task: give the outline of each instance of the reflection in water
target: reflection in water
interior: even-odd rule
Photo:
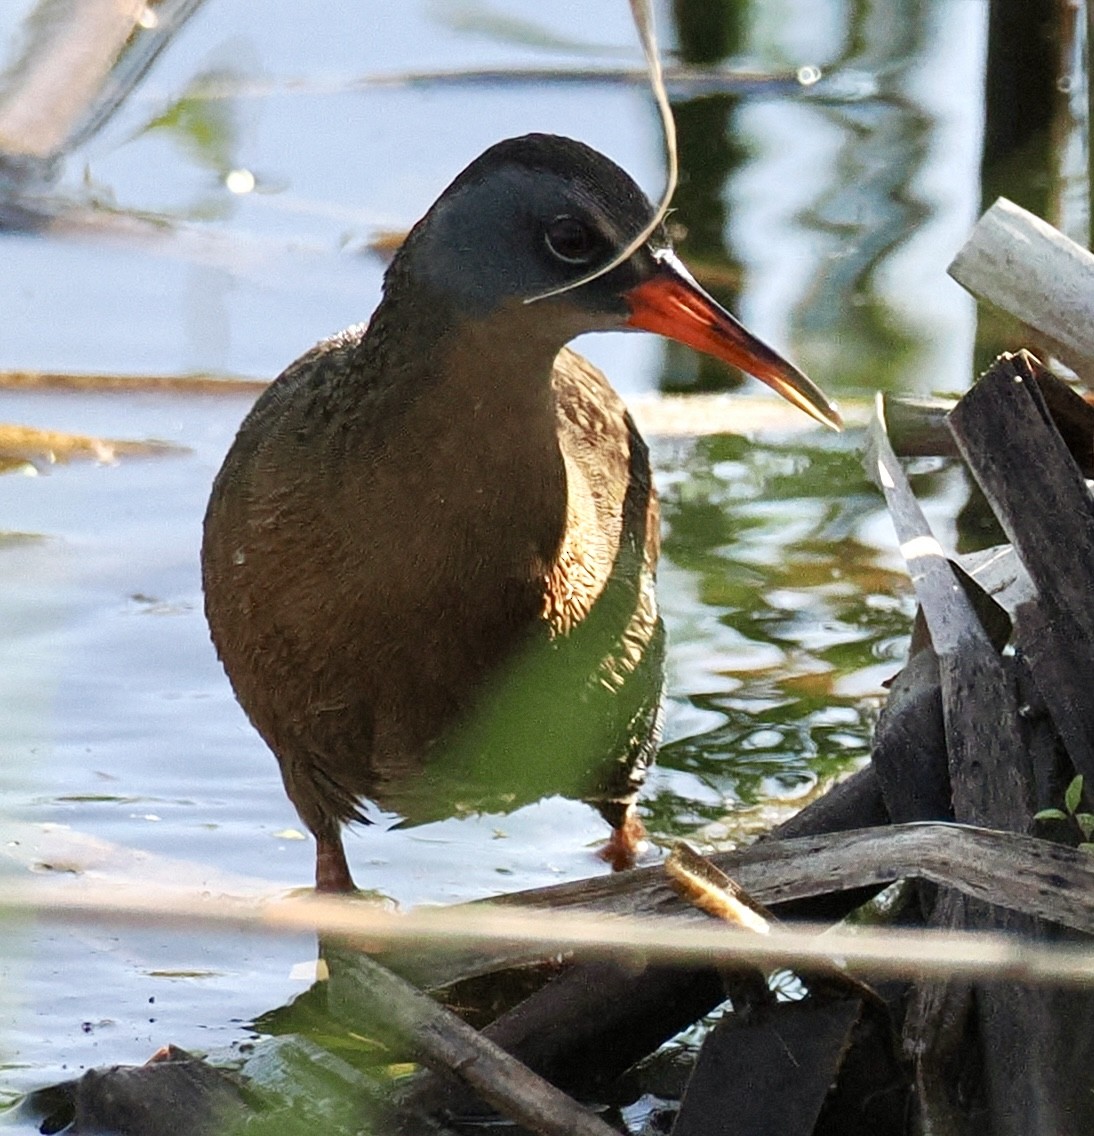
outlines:
[[[1057,86],[1061,47],[1054,33],[1059,6],[1052,0],[1026,0],[1021,4],[993,2],[989,4],[987,65],[985,71],[985,120],[981,169],[981,207],[986,210],[1001,193],[1040,217],[1051,217],[1052,125],[1062,98]]]
[[[826,102],[822,84],[815,99],[798,92],[800,131],[814,131],[819,118],[839,132],[831,164],[799,171],[815,187],[799,218],[808,231],[825,236],[830,255],[816,258],[812,276],[796,306],[795,323],[807,362],[821,373],[839,373],[846,389],[889,389],[913,359],[917,332],[877,288],[876,272],[925,218],[926,208],[910,189],[925,156],[931,121],[902,91],[902,84],[930,44],[925,30],[931,5],[925,0],[903,0],[881,8],[861,2],[848,8],[844,53],[827,66],[837,86],[844,72],[868,77],[873,98]],[[729,198],[734,176],[750,155],[740,140],[740,96],[720,95],[675,102],[682,177],[675,204],[687,234],[681,250],[695,264],[718,299],[733,310],[739,308],[741,264],[730,240]],[[679,0],[673,5],[679,50],[686,63],[709,65],[741,58],[749,47],[747,28],[748,5],[726,2],[711,4]],[[723,389],[736,384],[718,364],[686,358],[669,345],[660,386],[667,390]]]
[[[1001,195],[1039,216],[1066,228],[1062,197],[1064,164],[1069,124],[1064,61],[1067,45],[1060,43],[1064,7],[1049,0],[1028,0],[1020,5],[992,2],[989,6],[987,53],[985,72],[985,119],[980,169],[981,209],[986,210]],[[1028,342],[1028,335],[1015,319],[987,305],[979,305],[975,363],[977,372],[986,369],[1000,352]],[[1085,243],[1086,234],[1070,235]]]
[[[747,156],[737,139],[732,119],[740,97],[723,93],[673,101],[679,151],[680,183],[672,205],[685,232],[678,245],[681,254],[703,280],[705,286],[722,305],[735,312],[738,306],[740,268],[728,243],[725,186]],[[678,53],[685,64],[715,66],[741,51],[746,6],[734,0],[673,0]],[[666,344],[660,387],[665,391],[704,391],[734,389],[743,383],[740,374],[708,356],[700,356],[676,344]]]
[[[768,193],[782,179],[784,200],[800,201],[795,217],[801,248],[815,251],[793,266],[792,337],[807,371],[838,376],[844,390],[897,389],[927,356],[919,344],[932,341],[932,329],[908,315],[909,305],[880,279],[895,254],[929,219],[929,208],[917,190],[938,124],[911,92],[915,77],[937,47],[931,35],[940,5],[929,0],[905,0],[880,6],[859,1],[843,10],[842,46],[830,60],[822,60],[825,79],[817,87],[778,94],[779,108],[756,97],[723,95],[676,101],[683,181],[676,199],[678,221],[688,230],[682,249],[721,301],[735,311],[749,289],[741,285],[748,252],[733,234],[743,173],[751,182],[766,165]],[[695,4],[680,0],[673,5],[679,49],[686,63],[735,65],[772,50],[772,44],[756,45],[760,34],[791,37],[792,31],[760,24],[755,4]],[[689,359],[667,346],[661,389],[724,389],[734,382],[716,365]],[[784,47],[780,54],[798,63],[809,62],[798,49]],[[746,241],[762,244],[774,236],[749,230]],[[767,137],[766,130],[778,120],[782,131]],[[765,200],[749,220],[764,216]],[[755,126],[754,143],[741,142]]]
[[[989,6],[985,84],[985,115],[980,170],[980,209],[986,210],[1002,195],[1057,226],[1080,243],[1088,243],[1088,212],[1084,184],[1080,193],[1067,194],[1086,178],[1074,168],[1073,149],[1086,147],[1085,123],[1072,113],[1073,86],[1084,87],[1087,79],[1074,55],[1078,10],[1049,0],[1028,0],[1020,5],[992,0]],[[982,303],[978,307],[974,366],[977,374],[988,368],[1000,353],[1025,345],[1037,351],[1038,343],[1015,317]],[[1005,541],[1005,535],[977,484],[968,478],[968,497],[958,516],[961,551],[970,551]]]
[[[810,285],[796,308],[795,320],[807,362],[822,373],[837,370],[846,386],[858,390],[892,389],[915,362],[916,338],[926,330],[911,325],[890,296],[879,289],[878,271],[926,218],[927,209],[911,188],[921,171],[932,125],[924,111],[902,93],[909,74],[917,68],[928,45],[926,26],[931,5],[924,0],[903,0],[889,5],[855,4],[849,9],[845,53],[830,65],[838,81],[840,71],[872,77],[874,98],[817,104],[811,111],[839,131],[840,139],[828,177],[818,177],[815,201],[801,216],[807,228],[828,238],[829,256],[818,257]]]
[[[898,666],[910,613],[898,598],[905,589],[903,578],[879,563],[879,553],[857,535],[864,516],[876,508],[876,499],[852,455],[853,444],[842,438],[811,447],[762,445],[734,437],[712,437],[669,459],[663,499],[670,580],[681,570],[694,581],[694,597],[675,585],[667,598],[666,618],[670,625],[670,684],[675,703],[669,714],[669,741],[659,757],[661,771],[644,800],[655,833],[679,835],[706,821],[724,819],[732,801],[751,806],[768,798],[794,797],[868,753],[874,703],[861,695]],[[698,637],[706,646],[698,666],[690,648]]]

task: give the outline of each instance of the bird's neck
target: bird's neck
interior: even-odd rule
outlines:
[[[417,494],[424,524],[436,524],[452,568],[473,560],[502,576],[525,576],[549,570],[563,541],[567,514],[567,481],[558,435],[557,412],[551,379],[555,358],[563,345],[545,338],[523,311],[510,309],[479,320],[457,319],[438,304],[416,326],[402,318],[389,320],[389,303],[378,308],[365,339],[384,353],[382,368],[372,367],[400,403],[391,449],[406,463],[407,492]]]

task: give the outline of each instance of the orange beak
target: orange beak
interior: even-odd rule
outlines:
[[[627,326],[658,333],[731,364],[759,379],[819,422],[836,430],[842,429],[842,420],[837,408],[809,378],[744,328],[735,318],[702,289],[675,255],[666,250],[655,253],[659,268],[654,276],[624,294],[630,313]]]

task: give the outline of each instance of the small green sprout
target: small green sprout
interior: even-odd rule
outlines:
[[[1034,820],[1054,820],[1071,821],[1078,827],[1083,839],[1079,846],[1083,851],[1094,852],[1094,845],[1091,841],[1091,837],[1094,832],[1094,813],[1077,811],[1081,802],[1083,787],[1083,775],[1079,774],[1072,779],[1065,792],[1064,802],[1066,811],[1056,808],[1047,808],[1039,811],[1034,815]]]

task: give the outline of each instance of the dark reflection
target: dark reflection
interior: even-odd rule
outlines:
[[[985,116],[981,163],[981,210],[986,210],[1002,195],[1038,216],[1059,222],[1054,201],[1055,170],[1061,159],[1057,149],[1064,144],[1054,124],[1067,117],[1067,102],[1058,87],[1062,51],[1058,33],[1060,12],[1055,0],[1024,0],[1019,5],[1006,0],[990,0],[988,20],[988,45],[984,83]],[[979,303],[973,373],[983,373],[1000,353],[1028,343],[1028,333],[1016,319],[991,305]],[[968,497],[957,517],[959,551],[966,552],[990,546],[1006,538],[978,485],[968,476]]]
[[[727,240],[726,184],[747,158],[747,150],[735,140],[734,113],[741,99],[727,93],[673,101],[679,151],[680,183],[673,202],[682,231],[679,247],[682,255],[719,302],[732,311],[738,310],[740,267]],[[673,9],[678,53],[685,64],[707,66],[722,63],[742,50],[747,5],[739,0],[674,0]],[[740,373],[709,357],[699,355],[677,344],[666,343],[660,386],[665,391],[704,391],[733,389],[744,382]]]
[[[985,117],[981,171],[981,207],[988,208],[1001,193],[1040,216],[1046,216],[1050,203],[1052,143],[1051,129],[1061,95],[1056,86],[1059,69],[1059,46],[1056,34],[1057,0],[1024,0],[1018,5],[1009,0],[991,0],[989,5],[987,65],[985,75]]]
[[[909,613],[898,598],[906,588],[904,577],[879,564],[879,554],[856,536],[864,516],[880,506],[844,439],[816,447],[761,445],[730,436],[702,439],[684,461],[684,475],[662,497],[671,561],[695,576],[701,608],[716,610],[718,622],[726,629],[729,655],[741,651],[740,670],[723,662],[717,673],[723,690],[674,691],[713,724],[709,728],[664,746],[658,761],[664,768],[691,775],[683,796],[675,784],[643,799],[652,831],[675,836],[727,815],[726,799],[750,805],[778,795],[794,796],[868,754],[873,708],[857,692],[841,693],[841,680],[866,668],[891,661],[893,672],[899,667],[906,641]]]
[[[1024,0],[1019,5],[1006,0],[990,0],[988,23],[988,49],[985,72],[985,119],[981,166],[981,208],[986,211],[1000,195],[1008,198],[1037,215],[1052,221],[1059,220],[1053,201],[1054,170],[1058,160],[1054,122],[1066,112],[1066,99],[1057,88],[1061,51],[1058,34],[1058,6],[1054,0]],[[1013,318],[983,303],[978,309],[975,367],[977,374],[986,369],[1001,351],[1013,349],[1024,333]]]

